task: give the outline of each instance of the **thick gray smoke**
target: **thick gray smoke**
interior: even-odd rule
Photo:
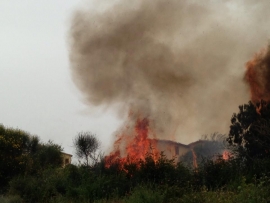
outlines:
[[[127,114],[131,114],[130,119],[135,119],[139,116],[149,118],[151,127],[155,131],[158,138],[171,139],[185,143],[196,140],[204,134],[215,132],[228,133],[231,115],[238,110],[238,105],[245,103],[249,100],[249,95],[243,80],[245,62],[262,46],[266,44],[269,36],[270,18],[267,9],[270,5],[270,1],[255,1],[169,0],[140,0],[128,1],[122,0],[107,9],[96,11],[89,9],[78,10],[74,15],[70,31],[70,52],[71,68],[74,80],[79,89],[83,92],[87,102],[92,105],[106,105],[116,107],[125,119]]]

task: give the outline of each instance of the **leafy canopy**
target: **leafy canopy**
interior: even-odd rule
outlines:
[[[230,134],[229,132],[228,143],[233,144],[243,147],[249,157],[270,157],[270,105],[263,101],[258,104],[254,105],[250,102],[246,104],[239,106],[239,113],[236,114],[234,113],[231,119]]]

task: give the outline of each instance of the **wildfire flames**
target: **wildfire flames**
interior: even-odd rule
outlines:
[[[130,134],[125,132],[118,136],[118,137],[114,144],[114,150],[105,158],[106,166],[109,167],[114,163],[118,163],[120,168],[124,170],[124,165],[127,163],[134,163],[138,165],[140,161],[145,161],[145,157],[148,153],[152,154],[155,160],[159,158],[160,151],[157,146],[157,139],[154,138],[156,137],[150,138],[149,133],[150,132],[149,119],[144,118],[142,119],[137,119],[133,132]],[[253,59],[246,63],[246,71],[244,79],[249,84],[250,88],[251,96],[251,100],[257,108],[257,111],[259,114],[263,104],[262,101],[265,101],[266,103],[270,102],[270,84],[269,80],[270,76],[270,52],[269,47],[267,49],[263,49],[262,51],[255,55]],[[193,159],[193,164],[194,168],[198,168],[197,156],[192,146],[190,149],[192,153]],[[232,156],[228,151],[224,150],[221,157],[225,160],[227,160]]]
[[[242,72],[235,69],[243,64],[242,59],[249,55],[255,46],[268,38],[268,34],[259,31],[251,32],[255,27],[267,27],[268,6],[262,6],[258,16],[257,9],[251,9],[254,3],[243,3],[242,7],[252,16],[252,21],[248,18],[241,21],[238,15],[231,15],[234,7],[223,4],[204,3],[192,1],[143,0],[133,4],[127,1],[121,1],[108,10],[90,12],[86,9],[78,10],[74,15],[70,30],[70,57],[73,80],[79,89],[84,93],[85,101],[91,105],[100,106],[119,106],[116,111],[124,117],[127,111],[142,112],[141,118],[135,116],[128,121],[133,124],[117,135],[112,151],[105,159],[107,168],[117,161],[123,169],[125,163],[145,160],[145,155],[150,152],[156,159],[162,150],[158,149],[157,143],[161,140],[166,140],[170,137],[184,138],[182,142],[189,142],[193,141],[203,134],[208,134],[214,131],[227,132],[229,125],[229,119],[236,106],[246,101],[248,94],[243,89]],[[259,114],[262,105],[261,100],[270,102],[270,49],[263,50],[247,63],[244,80],[250,85],[251,99],[254,104],[260,103],[257,109]],[[193,165],[197,168],[197,157],[193,149],[187,145],[185,150],[193,153]],[[177,145],[170,145],[170,151],[176,151]],[[223,152],[223,158],[228,160],[229,154]],[[155,120],[155,125],[150,122],[148,118]],[[261,20],[261,12],[267,16]],[[260,41],[254,40],[256,36]],[[233,78],[231,73],[235,74]]]
[[[268,45],[268,48],[262,50],[254,56],[254,58],[247,63],[246,66],[247,70],[244,78],[247,83],[249,84],[251,96],[251,100],[256,107],[257,107],[257,111],[259,114],[262,107],[262,102],[260,101],[265,101],[266,103],[270,103],[270,50]]]
[[[192,150],[193,158],[193,164],[194,168],[197,168],[198,166],[197,161],[197,157],[195,152],[194,149],[190,149]]]
[[[129,163],[137,163],[141,160],[144,161],[147,154],[147,153],[151,153],[153,155],[154,159],[157,159],[160,153],[156,145],[156,140],[152,139],[149,138],[149,121],[146,117],[142,119],[137,119],[134,129],[132,133],[134,134],[130,135],[124,133],[116,140],[114,144],[114,148],[113,152],[109,153],[111,154],[105,158],[106,167],[110,167],[112,165],[110,164],[119,163],[119,167],[123,169],[124,164]]]
[[[229,159],[231,156],[230,152],[229,152],[226,150],[224,150],[222,156],[223,159],[225,160],[229,160]]]

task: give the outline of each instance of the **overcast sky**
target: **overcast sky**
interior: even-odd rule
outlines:
[[[72,13],[81,3],[79,0],[68,0],[62,1],[48,0],[44,1],[28,0],[24,1],[8,0],[0,0],[0,23],[1,27],[0,38],[0,123],[8,127],[18,128],[40,137],[42,141],[46,142],[50,140],[62,145],[66,153],[73,153],[72,142],[75,135],[81,131],[91,131],[97,134],[104,147],[108,146],[112,138],[111,134],[115,131],[120,124],[120,120],[116,116],[114,112],[109,109],[92,108],[85,105],[82,101],[82,96],[73,83],[70,72],[68,54],[68,46],[67,39],[69,26]],[[87,1],[88,5],[93,6],[93,1]]]

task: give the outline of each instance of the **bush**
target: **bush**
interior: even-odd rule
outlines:
[[[209,189],[213,189],[224,188],[228,184],[239,179],[241,176],[242,171],[238,161],[234,159],[225,160],[220,156],[218,159],[214,160],[204,160],[194,172],[193,179],[193,184],[194,186],[198,186],[198,188],[205,186]]]
[[[56,169],[49,169],[45,170],[37,176],[20,176],[16,178],[13,179],[10,183],[10,189],[9,194],[13,195],[17,195],[21,197],[24,201],[29,202],[41,202],[53,199],[55,197],[58,195],[64,195],[66,192],[66,187],[65,183],[66,183],[64,175],[62,170]]]
[[[45,169],[51,167],[57,167],[61,166],[62,162],[61,146],[57,145],[50,141],[45,144],[41,144],[38,137],[32,136],[28,133],[18,129],[7,128],[0,124],[0,189],[0,193],[6,192],[8,189],[8,182],[13,178],[17,176],[28,174],[36,174]]]
[[[10,196],[6,197],[0,197],[0,203],[23,203],[23,200],[18,196]]]
[[[29,134],[23,131],[15,129],[10,128],[6,128],[2,125],[0,125],[0,181],[0,193],[3,192],[7,190],[8,182],[15,176],[24,173],[26,168],[27,162],[27,155],[29,150],[28,146],[31,139]]]
[[[9,195],[17,197],[18,201],[29,202],[50,202],[54,203],[67,202],[75,203],[84,202],[182,202],[226,202],[245,202],[246,197],[251,196],[248,201],[252,202],[265,202],[270,201],[268,191],[270,190],[269,183],[268,172],[270,168],[270,159],[266,157],[258,159],[254,158],[250,160],[246,157],[236,156],[232,157],[228,160],[224,160],[221,155],[215,159],[206,159],[201,162],[197,168],[193,169],[188,168],[181,162],[175,163],[173,159],[167,159],[162,153],[156,161],[151,154],[147,154],[146,159],[135,162],[129,162],[123,166],[116,163],[109,168],[105,168],[105,163],[102,161],[92,166],[82,165],[78,166],[70,165],[64,168],[58,167],[57,162],[49,167],[45,168],[37,166],[38,171],[31,173],[26,173],[12,179],[10,186]],[[49,144],[48,148],[58,146]],[[3,201],[11,201],[11,199],[5,198]],[[38,158],[39,149],[35,152]]]
[[[28,173],[33,174],[38,173],[48,168],[57,168],[62,166],[62,152],[63,150],[61,146],[52,142],[53,141],[49,141],[46,143],[41,143],[39,144],[35,153],[31,155],[32,162],[32,166],[28,171]]]
[[[155,189],[149,189],[149,186],[138,186],[133,190],[131,195],[125,198],[124,197],[124,202],[127,203],[137,203],[141,202],[146,203],[151,203],[155,202],[156,203],[161,203],[165,202],[165,194],[159,190]]]

